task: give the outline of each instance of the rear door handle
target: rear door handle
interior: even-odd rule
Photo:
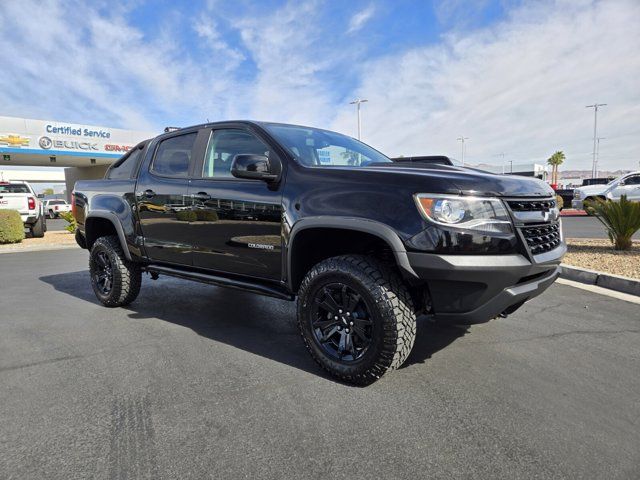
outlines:
[[[139,192],[137,195],[137,198],[140,199],[147,198],[151,198],[155,196],[157,194],[152,190],[148,189],[143,192]]]
[[[199,192],[197,193],[192,195],[192,198],[201,201],[206,201],[211,199],[211,195],[210,195],[205,192]]]

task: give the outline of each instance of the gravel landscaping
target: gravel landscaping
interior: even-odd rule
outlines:
[[[24,238],[21,243],[9,244],[0,245],[0,253],[18,252],[27,251],[43,250],[78,247],[77,246],[74,235],[66,231],[47,231],[43,238]]]
[[[566,239],[568,246],[568,252],[563,261],[563,263],[568,265],[636,279],[640,279],[640,241],[634,241],[632,249],[628,251],[616,251],[609,240],[591,239]]]

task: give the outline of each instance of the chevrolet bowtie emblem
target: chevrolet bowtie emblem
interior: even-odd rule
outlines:
[[[0,145],[4,145],[12,147],[28,146],[30,142],[30,138],[24,138],[20,136],[16,135],[7,135],[5,136],[0,136]]]

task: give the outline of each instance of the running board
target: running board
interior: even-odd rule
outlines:
[[[150,265],[143,268],[146,272],[166,275],[218,286],[253,292],[259,294],[285,300],[294,300],[294,296],[280,289],[259,283],[255,283],[214,275],[197,272],[183,270],[161,265]]]

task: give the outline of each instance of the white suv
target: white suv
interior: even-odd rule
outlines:
[[[595,201],[597,198],[618,201],[622,195],[626,195],[628,200],[633,201],[640,201],[640,171],[626,174],[612,181],[605,185],[595,185],[580,187],[574,190],[574,198],[572,201],[572,208],[582,210],[584,207],[584,201]]]
[[[0,209],[17,210],[21,217],[25,228],[29,229],[33,237],[43,237],[46,230],[46,221],[42,202],[38,198],[30,185],[25,182],[0,182]]]
[[[44,210],[49,219],[53,219],[58,217],[60,213],[65,212],[71,212],[71,205],[64,200],[60,199],[50,199],[44,201]]]

